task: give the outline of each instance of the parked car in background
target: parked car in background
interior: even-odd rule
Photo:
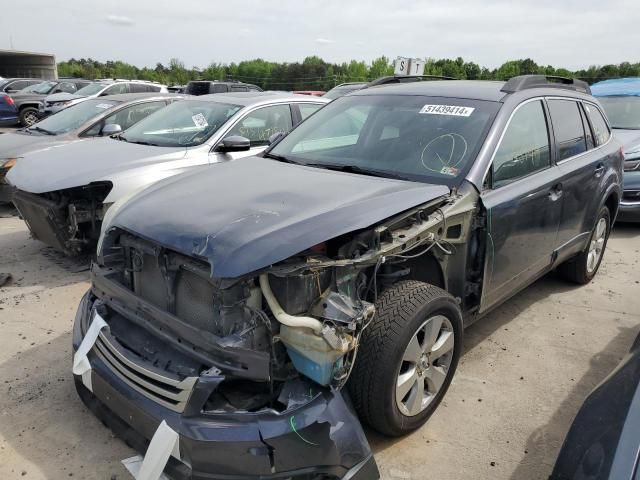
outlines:
[[[598,98],[608,117],[616,137],[622,142],[625,156],[624,173],[624,191],[620,206],[619,220],[640,222],[640,78],[636,77],[602,81],[592,85],[592,94]]]
[[[327,92],[323,96],[328,99],[332,100],[347,94],[361,89],[367,86],[367,82],[351,82],[349,83],[345,83],[338,85]]]
[[[91,83],[90,80],[71,78],[62,78],[55,81],[47,81],[32,85],[21,90],[11,95],[19,112],[19,123],[23,126],[27,127],[32,125],[38,121],[40,116],[39,111],[44,99],[49,95],[57,93],[67,93],[74,94],[80,89]]]
[[[312,90],[303,90],[299,91],[293,91],[290,93],[303,95],[316,96],[321,97],[325,95],[326,91]]]
[[[118,94],[135,93],[168,93],[167,87],[156,83],[134,80],[102,80],[94,82],[80,89],[74,93],[58,93],[46,96],[42,108],[39,112],[42,116],[50,115],[70,106],[82,102],[89,98],[94,98]]]
[[[151,115],[119,135],[90,142],[72,142],[62,146],[26,154],[9,172],[6,180],[18,189],[13,196],[13,201],[34,237],[70,255],[94,248],[105,212],[114,201],[156,181],[197,166],[203,166],[251,155],[262,151],[273,134],[288,131],[303,118],[327,103],[322,99],[286,94],[246,93],[209,95],[177,102]],[[96,102],[107,102],[111,97],[102,97]]]
[[[31,152],[52,147],[58,148],[70,142],[78,143],[82,141],[122,132],[152,113],[175,101],[186,97],[170,94],[141,93],[133,94],[112,95],[107,98],[92,99],[73,106],[43,120],[36,125],[4,134],[0,136],[0,202],[10,202],[12,189],[6,182],[6,174],[22,157]],[[64,172],[69,176],[74,172]]]
[[[555,267],[570,281],[587,284],[598,272],[621,193],[622,157],[619,144],[612,136],[593,136],[593,118],[605,119],[586,82],[533,76],[516,77],[507,82],[457,81],[419,82],[361,90],[330,102],[258,156],[165,179],[113,206],[107,213],[92,270],[92,287],[80,303],[73,332],[74,376],[80,397],[103,422],[135,439],[142,449],[163,421],[162,434],[171,428],[181,447],[174,461],[196,478],[378,478],[377,469],[364,434],[343,393],[347,388],[360,419],[387,436],[403,435],[422,426],[439,405],[451,381],[463,347],[463,329]],[[237,458],[244,458],[252,441],[264,448],[239,469]]]
[[[186,87],[185,93],[192,95],[202,95],[222,93],[253,92],[262,92],[263,90],[256,85],[235,81],[211,81],[199,80],[197,81],[190,81]]]
[[[637,480],[640,465],[640,335],[638,335],[628,354],[611,374],[605,379],[591,392],[578,412],[566,437],[549,480]]]
[[[6,78],[1,80],[0,81],[0,92],[9,94],[17,92],[29,86],[41,83],[44,79],[28,78]]]
[[[168,91],[172,93],[184,93],[186,89],[186,85],[172,85],[167,87]]]
[[[4,93],[0,93],[0,126],[11,126],[16,124],[18,120],[18,111],[13,100],[9,95]]]

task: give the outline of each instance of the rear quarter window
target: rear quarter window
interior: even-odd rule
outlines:
[[[596,145],[601,145],[605,143],[609,140],[610,135],[610,131],[606,122],[602,114],[596,106],[585,103],[584,106],[591,123],[593,129],[595,140]]]

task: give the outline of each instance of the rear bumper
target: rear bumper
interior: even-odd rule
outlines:
[[[292,408],[285,412],[263,411],[250,413],[216,414],[202,413],[203,396],[199,394],[208,388],[207,397],[225,377],[200,377],[182,413],[171,410],[141,394],[124,382],[96,352],[94,347],[89,353],[92,393],[83,385],[80,377],[74,377],[80,397],[90,410],[120,437],[139,452],[144,453],[154,433],[163,419],[179,436],[180,459],[171,457],[164,471],[175,479],[263,480],[272,479],[311,480],[328,479],[371,480],[379,478],[377,466],[356,415],[341,392],[326,390],[304,404]],[[82,340],[82,325],[88,324],[92,310],[90,292],[82,298],[73,329],[73,350],[77,350]]]
[[[640,203],[635,203],[621,202],[619,206],[618,214],[616,220],[618,222],[640,222]]]

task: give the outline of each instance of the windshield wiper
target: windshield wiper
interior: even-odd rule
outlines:
[[[278,161],[299,165],[305,165],[302,163],[294,160],[285,156],[271,153],[264,153],[263,155],[264,157],[273,159]]]
[[[131,143],[148,146],[157,146],[159,145],[150,142],[144,141],[139,140],[139,141],[128,140],[124,139],[125,142]]]
[[[344,172],[367,175],[376,177],[396,179],[408,181],[415,181],[408,177],[396,173],[383,170],[371,169],[353,165],[328,164],[318,163],[310,163],[309,166]]]
[[[41,132],[47,135],[51,135],[55,137],[56,133],[45,129],[41,127],[36,125],[29,128],[29,130],[31,130]]]

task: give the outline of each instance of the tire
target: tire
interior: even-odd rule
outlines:
[[[353,370],[347,385],[356,410],[363,421],[385,436],[401,436],[422,426],[434,412],[447,390],[457,366],[462,347],[463,327],[462,315],[456,300],[445,291],[432,285],[416,281],[401,281],[382,293],[376,304],[376,315],[363,333]],[[438,339],[435,345],[441,344],[440,350],[426,346],[427,356],[416,357],[414,345],[422,348],[427,337]],[[427,391],[428,396],[418,397],[416,393],[421,391],[421,384]],[[442,354],[452,338],[453,343],[449,352]],[[407,392],[403,397],[404,387],[415,381]],[[404,359],[423,358],[415,362]],[[419,403],[411,402],[417,398],[423,398]],[[435,383],[440,385],[438,389],[431,388]],[[436,359],[430,358],[438,354],[443,355]],[[419,333],[423,333],[421,346]],[[428,331],[435,332],[435,336],[429,335]],[[402,383],[400,375],[407,381]],[[442,321],[441,327],[436,326]]]
[[[20,124],[25,127],[28,127],[34,124],[38,121],[38,109],[34,107],[26,107],[20,110],[19,117]]]
[[[584,250],[575,257],[559,266],[558,270],[561,276],[567,280],[579,284],[587,284],[593,279],[598,270],[603,258],[610,232],[611,226],[611,219],[609,209],[604,205],[600,210],[590,236],[589,242]],[[591,256],[594,246],[601,245],[599,252],[596,247],[597,255],[594,262]],[[604,227],[604,236],[600,238],[600,228]]]

